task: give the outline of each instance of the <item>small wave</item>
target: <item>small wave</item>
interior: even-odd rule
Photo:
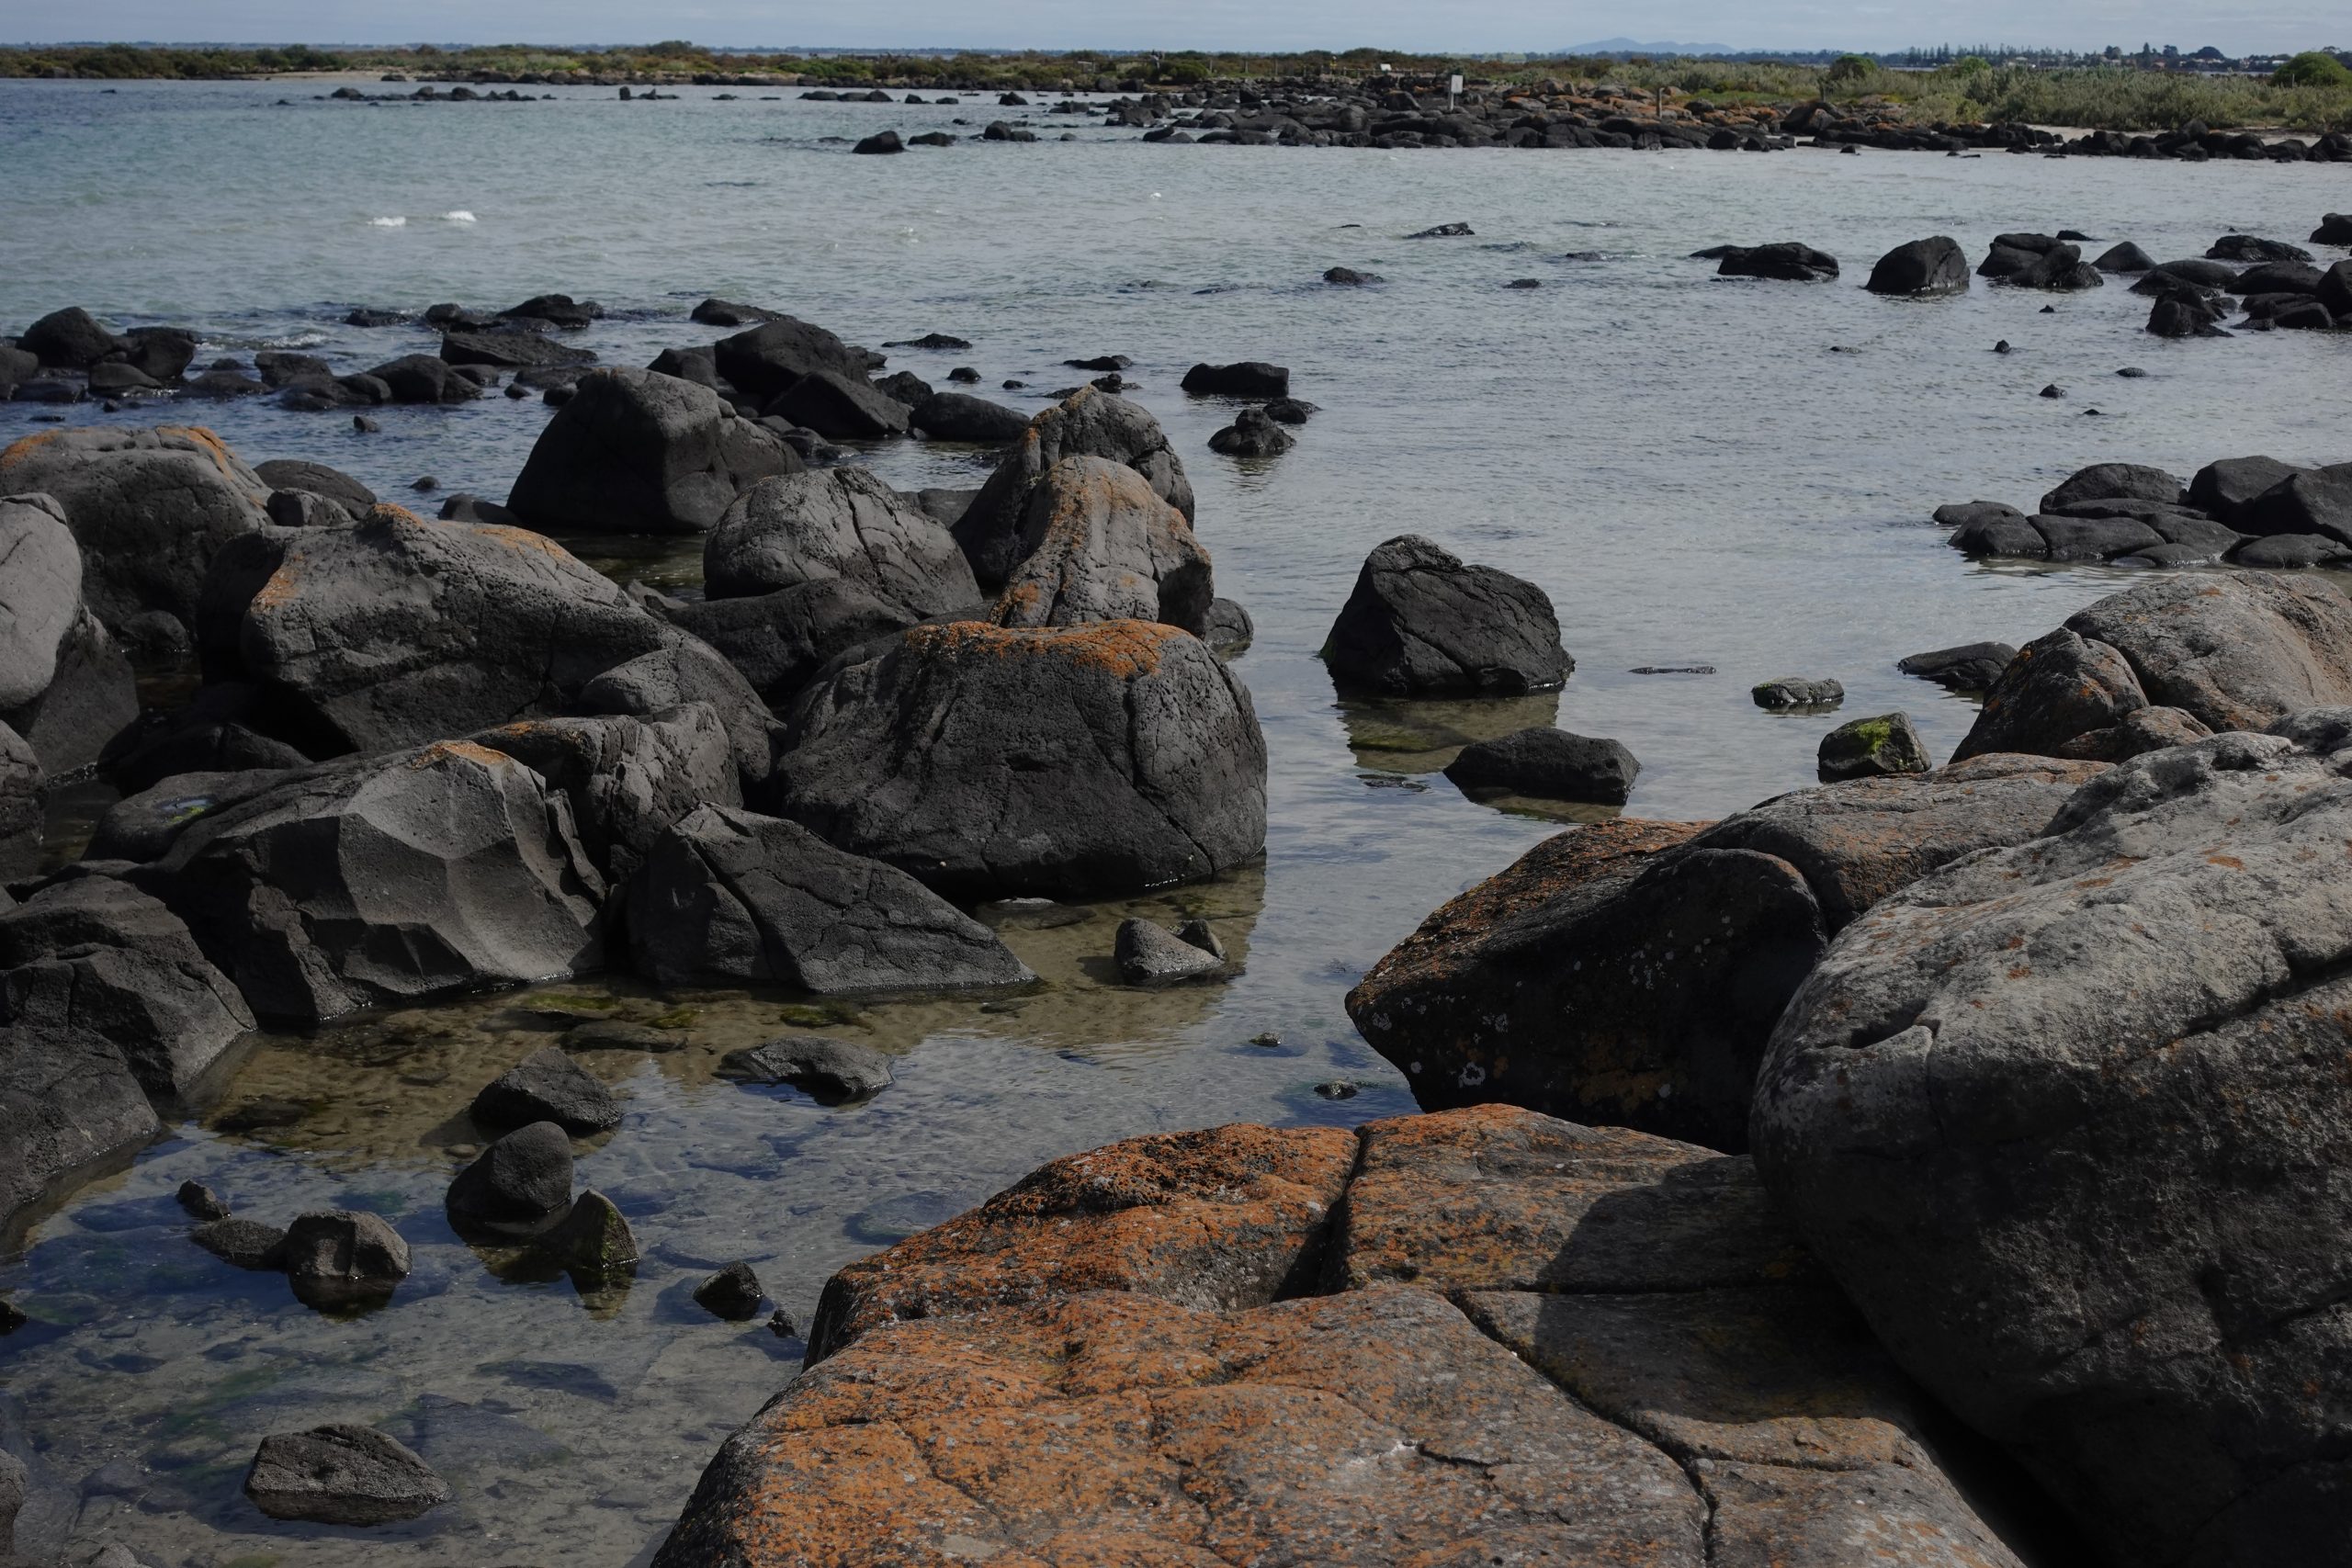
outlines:
[[[406,226],[407,219],[403,216],[383,216],[369,220],[370,226],[389,228],[397,228]]]
[[[461,209],[456,209],[442,214],[445,221],[456,223],[473,223],[479,220],[472,212]]]

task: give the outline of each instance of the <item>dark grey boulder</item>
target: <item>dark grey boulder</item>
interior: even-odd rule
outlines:
[[[8,1130],[0,1143],[0,1232],[12,1232],[28,1207],[62,1192],[71,1180],[107,1162],[123,1159],[160,1132],[157,1116],[117,1044],[103,1036],[74,1029],[22,1025],[0,1031],[0,1124]]]
[[[717,651],[695,637],[671,628],[673,641],[603,671],[583,684],[572,705],[580,713],[654,717],[684,705],[704,705],[713,712],[727,733],[746,799],[765,790],[784,736],[783,729],[742,673]]]
[[[2068,619],[2067,627],[2120,649],[2153,703],[2183,709],[2215,730],[2260,728],[2300,708],[2352,704],[2352,601],[2325,581],[2239,571],[2210,579],[2184,577],[2158,581],[2097,602]]]
[[[905,406],[910,412],[934,395],[934,388],[911,371],[902,370],[876,379],[870,383],[874,389]]]
[[[757,1276],[747,1262],[737,1261],[704,1281],[694,1292],[694,1301],[715,1317],[730,1322],[746,1322],[758,1315],[766,1293]]]
[[[1286,367],[1256,361],[1223,365],[1197,364],[1188,370],[1182,382],[1182,390],[1193,394],[1250,399],[1275,399],[1289,396],[1290,371]]]
[[[150,713],[119,733],[101,752],[98,770],[129,799],[182,774],[219,775],[237,772],[277,772],[307,765],[313,760],[298,748],[253,730],[251,724],[264,722],[262,690],[248,682],[231,681],[203,686],[187,707],[169,715]],[[135,834],[163,824],[157,822],[136,826],[124,825]]]
[[[795,710],[793,743],[778,765],[782,810],[841,848],[898,866],[938,889],[977,897],[1080,896],[1197,879],[1247,862],[1263,850],[1265,744],[1248,693],[1198,638],[1166,626],[1126,620],[1066,627],[1001,628],[968,623],[919,627],[813,687]]]
[[[2217,261],[2195,257],[2161,263],[2152,270],[2152,276],[2173,278],[2200,288],[2218,290],[2229,289],[2238,277],[2238,269]]]
[[[1524,729],[1498,739],[1472,742],[1445,768],[1446,776],[1463,789],[1507,791],[1519,795],[1608,805],[1623,805],[1640,771],[1640,764],[1628,749],[1616,740],[1586,737],[1546,727]]]
[[[54,311],[35,321],[17,339],[17,346],[35,355],[43,367],[64,369],[87,369],[117,352],[117,338],[86,310],[75,306]]]
[[[605,884],[577,839],[565,796],[513,758],[469,742],[447,742],[303,770],[243,802],[205,812],[183,830],[165,856],[127,874],[134,884],[167,904],[262,1021],[310,1026],[353,1010],[583,973],[602,962],[598,908]]]
[[[904,141],[896,130],[886,130],[862,139],[852,149],[853,153],[869,155],[903,153],[906,149]]]
[[[2123,498],[2165,502],[2179,502],[2186,489],[2178,479],[2165,470],[2144,466],[2120,463],[2101,463],[2079,470],[2042,497],[2038,510],[2041,513],[2057,513],[2070,502]]]
[[[270,488],[208,431],[191,428],[105,427],[45,433],[26,437],[0,452],[0,494],[46,493],[57,502],[81,551],[84,601],[103,623],[117,628],[142,612],[163,611],[192,627],[205,578],[220,551],[232,541],[268,527],[265,506]]]
[[[782,313],[746,304],[714,298],[706,298],[689,312],[689,319],[698,323],[732,328],[747,328],[786,319]]]
[[[0,1028],[78,1031],[111,1040],[151,1100],[168,1107],[185,1100],[239,1036],[254,1027],[254,1018],[229,979],[208,961],[185,924],[160,901],[113,877],[89,875],[52,884],[0,915]]]
[[[84,603],[83,555],[58,503],[45,495],[32,494],[0,500],[0,719],[31,747],[48,773],[68,773],[96,761],[107,741],[138,716],[139,705],[131,669],[103,625]]]
[[[561,1049],[573,1054],[616,1051],[658,1055],[671,1054],[685,1048],[692,1037],[689,1031],[659,1027],[616,1020],[593,1020],[567,1029],[560,1041]]]
[[[2317,296],[2324,275],[2319,268],[2305,262],[2290,261],[2267,262],[2250,267],[2233,281],[2228,291],[2251,300],[2254,297],[2267,295]]]
[[[593,351],[560,342],[541,331],[454,331],[444,334],[439,357],[461,370],[468,367],[514,369],[590,365],[597,358]]]
[[[955,525],[954,534],[984,589],[1001,587],[1020,559],[1023,522],[1034,490],[1054,466],[1069,457],[1096,457],[1121,463],[1140,472],[1155,492],[1191,522],[1195,514],[1193,491],[1159,422],[1138,405],[1092,388],[1084,388],[1036,416]]]
[[[262,1512],[275,1518],[345,1526],[374,1526],[413,1518],[450,1500],[453,1493],[418,1455],[393,1438],[371,1428],[334,1424],[299,1433],[274,1434],[262,1441],[244,1483],[245,1494]]]
[[[1907,656],[1897,662],[1901,671],[1957,691],[1981,691],[1990,687],[2018,652],[2010,644],[1987,641],[1957,646]]]
[[[255,465],[254,471],[274,491],[290,491],[321,497],[334,502],[354,518],[364,517],[378,501],[374,492],[353,477],[321,463],[293,459],[275,459]]]
[[[541,434],[513,488],[507,505],[527,526],[567,533],[686,534],[708,531],[748,487],[772,475],[794,472],[804,467],[798,454],[758,423],[737,417],[713,390],[676,378],[627,367],[585,375]]]
[[[563,1267],[578,1283],[592,1289],[605,1288],[627,1279],[641,1259],[641,1250],[625,1217],[609,1199],[592,1189],[583,1190],[560,1222],[532,1237],[532,1249]]]
[[[2148,705],[2148,699],[2124,655],[2104,642],[2088,640],[2070,628],[2062,628],[2026,645],[2009,660],[1987,690],[1982,712],[1952,757],[1955,762],[1991,753],[2056,754],[2056,749],[2081,733],[2111,728],[2131,712]]]
[[[1254,623],[1246,607],[1231,599],[1213,599],[1204,618],[1204,639],[1212,649],[1222,656],[1233,657],[1247,649],[1254,639]]]
[[[469,1111],[481,1126],[496,1129],[523,1128],[536,1122],[550,1122],[574,1136],[586,1136],[618,1126],[622,1114],[620,1104],[608,1089],[556,1047],[545,1047],[534,1053],[479,1091]]]
[[[24,875],[38,868],[42,856],[47,818],[41,794],[47,778],[32,748],[6,725],[0,722],[0,882]]]
[[[390,1296],[413,1269],[410,1247],[385,1219],[369,1212],[327,1211],[300,1214],[288,1228],[285,1246],[286,1269],[295,1293],[306,1305],[330,1310],[378,1303]]]
[[[1072,626],[1114,620],[1153,620],[1201,635],[1214,594],[1212,562],[1182,514],[1159,496],[1142,475],[1124,464],[1091,456],[1073,456],[1053,464],[1030,491],[1015,547],[1018,558],[993,608],[991,619],[1006,626]]]
[[[782,418],[831,440],[879,440],[908,434],[910,410],[865,379],[862,374],[850,375],[821,368],[801,378],[763,407],[763,416]]]
[[[1150,920],[1132,917],[1122,921],[1114,935],[1113,960],[1124,985],[1149,987],[1225,976],[1228,969],[1225,953],[1188,940]]]
[[[2115,245],[2097,258],[2092,265],[2102,272],[2119,274],[2143,274],[2152,271],[2156,265],[2155,260],[2136,243],[2125,242]]]
[[[1725,246],[1719,259],[1718,276],[1729,277],[1744,276],[1782,281],[1815,282],[1834,279],[1840,272],[1836,257],[1799,243],[1782,242],[1755,247]]]
[[[785,708],[836,655],[926,619],[853,581],[831,578],[753,597],[709,599],[659,606],[654,613],[714,649],[771,708]]]
[[[2244,264],[2283,263],[2309,263],[2313,259],[2310,252],[2286,242],[2241,233],[2222,235],[2205,254],[2209,260]]]
[[[210,1188],[191,1179],[184,1181],[175,1191],[175,1200],[185,1213],[201,1221],[213,1221],[232,1217],[231,1206]]]
[[[2087,517],[2038,513],[2030,521],[2032,526],[2043,538],[2046,558],[2060,561],[2106,560],[2152,548],[2166,543],[2162,534],[2147,524],[2130,517]]]
[[[705,590],[715,599],[746,597],[834,580],[856,584],[917,619],[971,605],[981,598],[978,586],[948,531],[865,468],[842,468],[774,479],[754,487],[730,508],[704,545]]]
[[[1028,428],[1030,419],[1020,412],[989,400],[956,392],[938,392],[912,406],[911,425],[931,439],[1001,446],[1021,438]]]
[[[635,967],[659,985],[777,983],[817,993],[949,989],[1024,983],[1035,977],[989,931],[899,869],[837,850],[798,824],[730,808],[705,806],[662,835],[628,889],[628,919]]]
[[[1295,446],[1297,441],[1261,408],[1252,406],[1240,409],[1234,423],[1213,434],[1209,442],[1211,449],[1224,455],[1261,459],[1282,455]]]
[[[1408,535],[1388,540],[1370,553],[1321,654],[1334,680],[1343,687],[1397,696],[1453,694],[1512,695],[1559,688],[1574,671],[1574,660],[1563,647],[1551,601],[1539,586],[1489,567],[1468,565],[1426,538]]]
[[[1380,275],[1345,266],[1333,266],[1325,272],[1322,281],[1336,286],[1362,287],[1385,281]]]
[[[435,355],[414,354],[379,365],[366,373],[387,387],[392,402],[406,404],[443,404],[467,401],[481,397],[482,389],[476,382],[459,374],[455,365]]]
[[[1879,260],[1864,288],[1875,294],[1902,297],[1935,297],[1966,292],[1970,285],[1970,267],[1959,243],[1948,236],[1938,236],[1900,245]]]
[[[224,1215],[191,1228],[189,1238],[207,1252],[238,1269],[253,1272],[284,1272],[288,1266],[288,1236],[284,1230],[254,1221]]]
[[[2352,544],[2352,463],[2320,469],[2293,471],[2240,508],[2234,525],[2243,532],[2260,536],[2320,534]]]
[[[1752,1127],[1758,1164],[1776,1199],[1898,1361],[1969,1425],[2007,1445],[2116,1561],[2220,1567],[2328,1560],[2352,1524],[2352,1492],[2328,1394],[2344,1351],[2342,1240],[2352,1222],[2334,1173],[2352,1154],[2340,1077],[2347,937],[2336,889],[2352,826],[2352,786],[2331,762],[2282,736],[2227,735],[2138,757],[2081,788],[2033,841],[1962,861],[1882,902],[1836,941],[1780,1021],[1758,1087]]]
[[[570,1135],[556,1122],[533,1122],[502,1136],[458,1174],[447,1192],[446,1206],[456,1225],[526,1232],[545,1227],[567,1211],[572,1200],[573,1162]]]
[[[870,1098],[894,1082],[889,1056],[874,1049],[828,1036],[784,1036],[758,1046],[729,1053],[718,1066],[720,1075],[741,1082],[771,1085],[790,1085],[832,1104]]]
[[[1751,698],[1757,706],[1770,710],[1827,708],[1842,703],[1845,693],[1841,683],[1830,678],[1781,677],[1760,683],[1751,688]]]
[[[2340,562],[2352,558],[2352,546],[2324,535],[2277,535],[2249,538],[2230,552],[2228,558],[2233,564],[2251,569],[2280,570],[2298,570]]]
[[[569,800],[579,838],[612,886],[618,886],[637,868],[664,829],[702,805],[733,806],[741,803],[741,775],[727,731],[708,704],[691,703],[645,716],[579,716],[525,720],[476,734],[473,742],[522,761]]]
[[[1906,713],[1897,712],[1848,721],[1825,736],[1817,750],[1817,774],[1823,784],[1866,778],[1929,773],[1932,764],[1925,744]]]
[[[2352,215],[2331,213],[2324,216],[2322,221],[2310,237],[2310,243],[2337,246],[2352,246]]]
[[[804,377],[821,370],[862,380],[866,372],[865,356],[830,332],[787,316],[778,315],[715,345],[715,363],[718,374],[747,396],[765,404]],[[703,309],[724,302],[707,301]],[[729,309],[749,311],[749,306]]]

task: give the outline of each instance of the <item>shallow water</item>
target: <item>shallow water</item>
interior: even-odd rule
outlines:
[[[628,104],[584,89],[540,104],[346,107],[276,87],[0,84],[0,328],[78,302],[115,322],[198,324],[224,353],[297,344],[355,369],[433,344],[421,330],[341,327],[349,306],[504,305],[548,289],[600,299],[616,314],[576,338],[616,364],[720,335],[683,320],[706,293],[785,308],[869,344],[943,330],[975,341],[970,352],[891,354],[933,381],[967,362],[1020,407],[1084,378],[1059,361],[1116,351],[1186,459],[1222,590],[1253,611],[1259,640],[1236,667],[1254,693],[1272,753],[1270,850],[1262,871],[1137,902],[1157,919],[1205,913],[1248,962],[1232,985],[1147,996],[1105,984],[1115,905],[1072,927],[1007,933],[1045,983],[1024,998],[861,1005],[822,1027],[898,1053],[899,1082],[867,1105],[838,1108],[713,1079],[718,1054],[810,1022],[786,997],[662,998],[573,985],[259,1043],[216,1111],[66,1203],[0,1279],[40,1324],[0,1344],[0,1442],[38,1461],[30,1540],[125,1540],[159,1563],[633,1562],[649,1552],[718,1442],[791,1375],[799,1343],[707,1319],[684,1297],[711,1269],[746,1257],[799,1325],[840,1263],[979,1199],[1048,1156],[1135,1133],[1241,1120],[1351,1122],[1410,1108],[1400,1080],[1353,1037],[1340,1004],[1346,987],[1433,907],[1558,827],[1556,807],[1466,800],[1437,772],[1464,740],[1540,722],[1623,739],[1645,764],[1629,815],[1712,818],[1807,782],[1826,716],[1762,714],[1747,688],[1782,673],[1838,677],[1849,716],[1905,707],[1940,757],[1965,733],[1973,705],[1894,671],[1902,654],[1984,637],[2022,642],[2134,573],[1970,566],[1924,520],[1943,500],[2031,498],[2093,459],[2194,467],[2241,451],[2339,461],[2351,341],[2290,333],[2166,344],[2139,332],[2147,302],[2114,287],[2078,299],[1989,292],[1928,305],[1876,300],[1855,287],[1881,251],[1917,235],[2073,227],[2175,256],[2240,229],[2295,240],[2352,198],[2340,168],[1998,157],[1356,152],[1153,146],[1080,122],[1073,141],[854,159],[820,138],[997,118],[1002,110],[712,100]],[[568,1281],[502,1279],[447,1230],[438,1195],[476,1136],[461,1113],[479,1085],[542,1043],[584,997],[683,1025],[677,1053],[587,1059],[624,1091],[628,1122],[582,1154],[580,1177],[621,1204],[650,1256],[626,1297],[584,1302]],[[1408,530],[1543,583],[1580,668],[1562,694],[1501,705],[1340,704],[1314,656],[1366,549]],[[502,500],[548,411],[495,396],[464,408],[380,411],[381,434],[254,402],[73,418],[209,423],[247,457],[309,457],[351,470],[393,500],[420,474]],[[193,1177],[266,1220],[336,1203],[387,1212],[416,1249],[417,1272],[383,1312],[334,1322],[186,1244],[170,1192]],[[329,1419],[385,1423],[445,1469],[460,1498],[417,1526],[361,1535],[270,1524],[237,1491],[261,1434]],[[1274,358],[1323,412],[1272,465],[1238,465],[1204,450],[1228,410],[1177,392],[1187,365]],[[1786,237],[1839,254],[1849,276],[1824,288],[1714,280],[1690,250]],[[899,486],[977,483],[985,461],[968,450],[898,444],[866,459]],[[695,555],[581,545],[608,570],[690,589]],[[1385,274],[1371,290],[1320,285],[1333,264]],[[0,403],[2,443],[48,410]],[[1472,240],[1399,238],[1448,220],[1473,223]],[[1698,664],[1717,674],[1637,676],[1634,666]]]

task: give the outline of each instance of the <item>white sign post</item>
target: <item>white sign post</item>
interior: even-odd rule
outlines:
[[[1456,101],[1464,89],[1464,80],[1461,74],[1455,73],[1450,76],[1449,90],[1449,108],[1456,107]]]

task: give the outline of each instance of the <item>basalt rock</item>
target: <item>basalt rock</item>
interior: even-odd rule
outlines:
[[[482,389],[477,382],[459,373],[456,366],[437,356],[420,354],[405,355],[369,369],[366,374],[385,385],[393,402],[404,404],[447,404],[471,400],[481,397]]]
[[[312,1307],[332,1310],[376,1303],[390,1297],[412,1270],[412,1254],[406,1243],[384,1218],[368,1212],[327,1211],[301,1214],[288,1227],[285,1254],[287,1271],[297,1297]]]
[[[118,1045],[103,1036],[74,1029],[17,1025],[0,1032],[0,1122],[9,1133],[0,1143],[0,1231],[13,1232],[28,1208],[61,1192],[74,1179],[106,1163],[124,1160],[160,1132],[158,1118]]]
[[[69,773],[96,760],[109,739],[138,716],[139,705],[130,666],[84,600],[83,556],[57,502],[36,493],[0,501],[0,720],[29,745],[49,774]]]
[[[743,1083],[795,1086],[825,1103],[838,1104],[868,1099],[894,1083],[889,1056],[871,1048],[823,1035],[786,1036],[727,1055],[717,1068],[720,1076]]]
[[[763,408],[763,415],[781,418],[832,440],[878,440],[908,434],[911,411],[860,375],[847,375],[829,369],[817,369],[798,379]]]
[[[1256,361],[1223,365],[1197,364],[1187,372],[1182,382],[1182,390],[1195,395],[1216,396],[1247,399],[1276,399],[1289,396],[1290,372],[1287,367]]]
[[[2199,471],[2188,487],[2188,502],[2225,524],[2237,528],[2250,503],[2302,469],[2271,457],[2256,456],[2215,461]]]
[[[508,506],[530,527],[570,533],[682,534],[710,530],[746,489],[770,475],[795,472],[804,466],[797,452],[755,422],[735,417],[715,392],[688,381],[647,371],[616,367],[583,377],[540,435],[509,497]]]
[[[954,392],[937,392],[912,406],[911,425],[932,439],[1001,446],[1021,439],[1029,427],[1029,419],[1017,411],[987,400]]]
[[[1264,409],[1253,406],[1241,409],[1234,423],[1212,434],[1209,444],[1211,449],[1224,455],[1254,458],[1266,458],[1282,455],[1294,447],[1297,441]]]
[[[1905,297],[1934,297],[1967,292],[1971,272],[1960,244],[1951,237],[1938,236],[1900,245],[1879,260],[1864,288],[1875,294]]]
[[[1340,686],[1397,696],[1450,694],[1515,695],[1561,687],[1574,670],[1574,660],[1561,645],[1557,620],[1549,598],[1539,586],[1489,567],[1470,566],[1424,537],[1408,535],[1389,540],[1370,553],[1324,647],[1322,658]]]
[[[573,1162],[570,1134],[555,1121],[533,1122],[503,1135],[461,1171],[449,1188],[445,1203],[453,1221],[460,1226],[523,1233],[543,1228],[567,1211],[572,1200]]]
[[[1172,627],[1126,620],[1069,627],[1004,628],[971,624],[919,626],[812,688],[796,710],[793,745],[779,762],[783,811],[849,852],[882,860],[949,894],[1080,896],[1197,879],[1244,863],[1263,849],[1266,748],[1248,694],[1200,641]]]
[[[1182,513],[1161,499],[1138,471],[1107,458],[1081,456],[1061,458],[1030,490],[1014,547],[1018,558],[990,618],[1005,626],[1065,626],[1119,620],[1157,621],[1201,636],[1214,592],[1211,561]]]
[[[1755,247],[1726,247],[1719,261],[1718,276],[1729,277],[1746,276],[1771,280],[1809,282],[1835,279],[1840,272],[1836,257],[1798,243],[1787,242]]]
[[[1498,790],[1526,796],[1609,805],[1623,805],[1641,769],[1631,751],[1617,740],[1580,736],[1548,727],[1525,729],[1494,739],[1473,741],[1445,768],[1445,775],[1464,790]]]
[[[1991,686],[2018,652],[2013,646],[1997,642],[1980,642],[1910,655],[1898,661],[1898,669],[1906,673],[1957,691],[1982,691]]]
[[[862,381],[867,370],[865,355],[828,331],[787,316],[776,316],[746,332],[720,341],[716,346],[715,360],[718,374],[750,398],[766,404],[807,375],[826,371]],[[702,310],[723,302],[707,301]],[[749,307],[729,307],[740,311]]]
[[[368,1427],[333,1424],[304,1432],[270,1435],[262,1441],[243,1485],[247,1496],[270,1517],[341,1526],[373,1526],[413,1518],[450,1500],[453,1493],[419,1456],[394,1438]]]
[[[1194,517],[1194,497],[1189,479],[1157,421],[1138,405],[1088,387],[1032,419],[1027,432],[1000,463],[982,490],[954,525],[954,534],[983,588],[1000,588],[1020,561],[1023,523],[1034,490],[1054,466],[1069,457],[1096,457],[1123,464],[1141,473],[1155,493],[1192,522]]]
[[[2126,658],[2103,641],[2086,639],[2069,626],[2030,643],[2017,652],[1989,687],[1978,718],[1953,755],[1955,762],[1982,755],[2006,753],[2051,755],[2077,735],[2111,728],[2131,713],[2148,705],[2148,698]]]
[[[704,804],[730,807],[741,803],[741,777],[726,730],[707,704],[691,703],[647,716],[610,716],[525,720],[481,732],[472,742],[521,761],[568,799],[579,838],[612,886],[625,883],[666,829]]]
[[[481,1126],[497,1129],[518,1129],[540,1122],[549,1123],[574,1136],[588,1136],[617,1126],[622,1117],[621,1106],[610,1090],[558,1048],[548,1047],[537,1051],[481,1090],[469,1107],[469,1113]]]
[[[2071,503],[2089,501],[2124,499],[2172,503],[2181,502],[2185,488],[2177,478],[2164,470],[2144,466],[2118,463],[2103,463],[2083,468],[2041,498],[2040,513],[2061,513]]]
[[[1824,784],[1863,778],[1928,773],[1932,764],[1925,745],[1907,715],[1900,712],[1848,721],[1823,738],[1817,751],[1817,775]]]

